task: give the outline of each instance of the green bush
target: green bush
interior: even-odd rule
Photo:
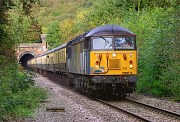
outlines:
[[[138,53],[138,73],[137,92],[145,94],[150,94],[156,96],[162,96],[164,97],[169,96],[173,98],[180,99],[179,94],[180,80],[179,76],[180,66],[179,62],[180,58],[179,52],[180,50],[179,36],[177,27],[179,27],[179,21],[177,17],[177,8],[159,8],[157,7],[149,11],[148,9],[144,10],[140,13],[130,12],[129,15],[124,17],[124,21],[122,24],[126,27],[133,31],[137,35]]]
[[[180,101],[180,79],[179,75],[180,69],[180,64],[179,60],[177,61],[176,61],[171,64],[165,69],[164,69],[162,73],[161,80],[165,82],[164,83],[167,87],[168,88],[171,90],[171,96],[172,96],[176,99]]]
[[[0,116],[0,120],[3,120],[8,118],[8,120],[15,119],[17,119],[27,117],[33,116],[34,109],[36,109],[38,107],[41,100],[46,98],[46,92],[42,89],[35,87],[30,87],[29,89],[17,92],[16,94],[9,94],[9,96],[5,97],[4,97],[3,101],[0,102],[1,103],[0,108],[1,115]]]
[[[166,87],[168,86],[165,86],[163,82],[158,81],[154,81],[149,85],[151,86],[149,86],[151,90],[150,89],[150,94],[153,94],[155,96],[162,96],[167,97],[171,95],[171,92],[169,88]]]
[[[34,85],[34,82],[31,77],[27,74],[23,72],[19,72],[17,69],[17,66],[14,66],[10,64],[9,66],[5,67],[5,69],[1,72],[1,76],[0,80],[1,78],[2,82],[6,82],[8,86],[8,87],[13,93],[27,89],[32,85]]]
[[[40,100],[45,99],[46,97],[46,91],[44,91],[44,90],[34,86],[34,81],[32,80],[32,76],[24,72],[22,72],[18,71],[18,69],[16,65],[9,65],[5,67],[5,69],[0,72],[0,114],[0,121],[5,121],[16,120],[20,118],[23,118],[28,116],[32,116],[33,114],[34,109],[38,107]]]

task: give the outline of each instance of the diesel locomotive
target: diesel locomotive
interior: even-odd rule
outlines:
[[[37,70],[39,70],[45,74],[49,72],[54,73],[68,77],[68,78],[72,80],[67,80],[71,86],[76,89],[90,94],[113,95],[117,95],[121,96],[126,97],[127,93],[132,93],[135,88],[135,84],[137,80],[137,56],[136,35],[129,30],[120,26],[109,24],[111,25],[103,25],[86,32],[79,36],[62,45],[36,57],[28,61],[28,66]]]

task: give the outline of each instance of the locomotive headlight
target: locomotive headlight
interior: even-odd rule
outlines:
[[[96,68],[97,67],[99,67],[99,63],[101,62],[97,61],[95,63]]]
[[[133,67],[133,62],[134,61],[130,60],[130,69],[134,68]]]
[[[113,53],[112,56],[114,58],[117,56],[116,53]]]

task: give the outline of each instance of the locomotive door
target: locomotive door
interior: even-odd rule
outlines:
[[[88,39],[85,39],[84,43],[83,56],[83,70],[84,74],[90,74],[90,47],[91,43],[90,38],[86,38]]]
[[[90,44],[90,38],[89,38],[85,40],[84,43],[83,56],[83,70],[84,74],[90,74],[90,46],[91,42]]]
[[[85,75],[87,72],[87,49],[84,49],[83,52],[83,71]]]

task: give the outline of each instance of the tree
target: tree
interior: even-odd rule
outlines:
[[[41,28],[38,23],[33,16],[32,14],[31,16],[30,9],[30,8],[32,8],[27,6],[31,5],[37,1],[33,0],[26,0],[28,1],[22,0],[15,0],[14,3],[15,6],[9,11],[10,18],[11,22],[10,25],[9,30],[11,30],[11,35],[13,40],[17,43],[39,42],[40,40]]]
[[[0,3],[0,58],[1,56],[0,61],[1,62],[2,60],[3,62],[5,57],[10,58],[14,58],[13,53],[14,55],[14,52],[12,48],[14,44],[14,42],[12,40],[8,39],[8,32],[6,26],[8,22],[7,17],[7,13],[6,13],[9,8],[9,7],[12,3],[12,1],[8,0],[1,0]],[[0,65],[1,69],[2,68],[1,66],[3,66],[4,63],[0,63],[2,65]]]
[[[59,32],[60,32],[59,23],[58,21],[55,21],[48,27],[46,40],[48,43],[49,47],[47,48],[51,49],[54,48],[58,46],[62,43],[60,39],[61,38]]]

